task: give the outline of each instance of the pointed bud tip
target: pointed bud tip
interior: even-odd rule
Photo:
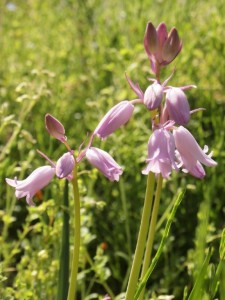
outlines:
[[[174,26],[170,31],[168,35],[168,37],[163,46],[162,53],[162,57],[165,63],[166,64],[167,64],[174,60],[177,55],[178,55],[182,48],[182,42],[179,37],[177,29]]]
[[[60,121],[59,121],[54,117],[50,114],[49,113],[45,115],[45,125],[46,129],[50,135],[59,140],[63,143],[67,140],[66,136],[65,135],[65,131],[64,127],[61,123]]]

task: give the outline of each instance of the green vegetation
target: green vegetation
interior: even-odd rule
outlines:
[[[158,231],[154,244],[153,257],[157,251],[163,236],[165,225],[177,196],[181,190],[187,189],[174,219],[164,248],[147,284],[145,299],[156,299],[161,295],[174,295],[176,299],[200,300],[225,299],[224,225],[225,213],[224,190],[224,169],[225,165],[224,134],[225,97],[224,84],[225,73],[224,4],[222,0],[196,1],[192,0],[168,1],[150,1],[50,0],[8,1],[2,0],[0,6],[0,187],[0,300],[51,300],[57,299],[58,279],[64,277],[63,273],[59,273],[62,238],[62,230],[68,232],[63,221],[73,218],[72,190],[69,186],[69,209],[65,206],[64,191],[65,180],[55,180],[35,198],[36,207],[28,207],[25,200],[16,201],[13,189],[5,185],[5,177],[25,178],[33,170],[46,162],[36,153],[37,148],[56,161],[65,149],[45,132],[44,117],[46,113],[52,114],[63,123],[71,144],[76,151],[110,107],[122,100],[136,98],[124,76],[125,72],[144,89],[148,86],[147,78],[151,76],[149,64],[143,45],[143,38],[146,25],[150,19],[156,26],[163,20],[169,28],[175,25],[184,44],[181,53],[162,75],[165,80],[177,64],[177,69],[171,81],[172,86],[194,84],[198,87],[187,92],[190,108],[203,107],[207,109],[193,115],[188,127],[202,147],[206,144],[213,150],[213,158],[219,163],[216,168],[206,168],[207,175],[203,181],[181,173],[172,175],[164,184],[159,211]],[[143,107],[136,107],[134,115],[129,123],[97,146],[108,151],[126,169],[119,183],[111,183],[84,161],[80,166],[79,184],[81,195],[81,253],[78,280],[79,300],[100,299],[107,293],[122,300],[125,291],[139,226],[145,191],[147,177],[141,174],[146,157],[149,133],[149,114]]]

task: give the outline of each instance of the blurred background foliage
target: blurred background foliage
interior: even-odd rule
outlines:
[[[205,111],[194,114],[188,127],[203,148],[206,143],[214,152],[213,156],[218,163],[216,168],[207,170],[207,177],[201,181],[181,173],[175,174],[164,184],[158,228],[155,244],[155,250],[159,244],[163,227],[162,222],[168,213],[167,209],[180,188],[186,187],[187,191],[177,214],[167,246],[149,282],[147,299],[156,299],[161,295],[174,295],[176,299],[182,299],[184,291],[190,292],[204,260],[206,249],[210,247],[214,249],[206,276],[208,281],[213,278],[215,268],[219,260],[219,242],[225,219],[224,192],[224,124],[225,101],[224,84],[225,80],[224,5],[222,0],[199,1],[189,0],[169,1],[157,0],[124,1],[76,0],[50,0],[46,1],[31,0],[1,1],[0,8],[0,167],[0,299],[56,299],[63,207],[62,203],[64,182],[55,180],[35,198],[37,207],[28,208],[24,200],[16,201],[13,189],[5,185],[5,177],[25,178],[32,170],[46,162],[35,152],[39,149],[56,161],[66,149],[47,135],[44,124],[44,114],[51,113],[63,123],[71,146],[77,150],[107,110],[120,101],[135,98],[125,79],[125,72],[144,89],[149,85],[147,78],[152,76],[148,60],[143,47],[143,38],[146,24],[150,19],[156,27],[163,20],[169,28],[176,26],[183,43],[182,52],[171,65],[162,71],[162,79],[167,79],[176,64],[176,72],[169,84],[176,86],[195,83],[198,88],[187,92],[191,108],[205,107]],[[105,141],[96,141],[95,145],[107,150],[126,169],[119,183],[110,183],[84,161],[80,167],[80,187],[82,198],[82,253],[80,261],[79,287],[80,299],[99,299],[109,291],[115,295],[121,295],[125,290],[129,268],[135,247],[147,177],[140,175],[145,161],[150,130],[149,115],[145,108],[138,106],[131,121]],[[222,270],[217,298],[225,300],[225,271]],[[206,280],[204,287],[204,299],[211,299],[208,292],[209,286]]]

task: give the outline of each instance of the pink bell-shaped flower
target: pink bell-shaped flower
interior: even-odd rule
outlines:
[[[165,109],[166,110],[168,111],[169,117],[170,120],[174,120],[175,122],[176,123],[180,125],[184,125],[188,123],[190,119],[190,107],[186,96],[182,89],[174,87],[170,87],[172,88],[169,88],[166,94],[166,98]]]
[[[147,88],[144,94],[144,99],[143,101],[145,105],[149,110],[153,110],[157,109],[160,105],[162,101],[163,97],[163,86],[160,84],[156,82],[155,82]]]
[[[123,125],[128,122],[128,121],[132,115],[135,106],[128,101],[122,101],[110,109],[106,115],[105,115],[96,128],[93,135],[97,135],[103,139],[105,139],[112,133]]]
[[[122,169],[110,155],[106,152],[98,148],[92,147],[90,147],[86,152],[86,157],[91,164],[95,167],[106,177],[111,181],[119,181],[119,176],[123,173]]]
[[[178,151],[178,159],[180,160],[181,164],[184,168],[184,172],[188,172],[194,176],[198,178],[202,178],[206,175],[204,169],[201,164],[212,167],[218,165],[211,157],[212,154],[207,155],[208,148],[207,146],[202,150],[191,133],[187,129],[181,126],[173,130],[173,134],[175,142],[176,147]]]
[[[73,171],[75,164],[75,160],[73,154],[70,152],[68,152],[66,153],[60,157],[56,164],[56,176],[61,179],[66,177],[70,175]]]
[[[60,141],[64,143],[67,139],[65,135],[65,130],[63,125],[55,118],[51,115],[50,114],[46,114],[45,119],[45,125],[47,130],[49,134]]]
[[[25,197],[28,204],[29,205],[34,205],[34,204],[32,200],[33,196],[40,190],[46,186],[51,181],[55,174],[55,169],[50,166],[42,166],[33,171],[25,180],[10,179],[6,178],[6,182],[11,186],[15,188],[15,194],[18,199]]]
[[[149,140],[148,145],[148,156],[147,161],[146,159],[147,164],[146,168],[141,173],[147,175],[150,171],[157,174],[161,173],[164,178],[168,178],[173,169],[178,169],[175,162],[175,144],[173,136],[169,131],[164,128],[160,128],[155,130],[152,134]]]

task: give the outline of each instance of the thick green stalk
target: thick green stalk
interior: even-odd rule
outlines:
[[[155,176],[151,171],[148,175],[146,192],[145,197],[144,205],[143,209],[141,222],[135,252],[133,262],[129,279],[126,294],[126,300],[130,300],[134,299],[134,295],[136,290],[138,278],[139,278],[140,268],[141,268],[143,255],[146,243],[149,222],[152,206],[152,202],[154,190]]]
[[[80,201],[78,185],[77,176],[77,166],[75,165],[72,183],[73,187],[74,199],[74,240],[73,247],[74,245],[72,263],[69,291],[68,293],[67,300],[72,300],[76,299],[77,276],[78,270],[79,257],[80,241]]]
[[[171,225],[173,220],[174,220],[175,214],[180,204],[184,194],[184,191],[183,191],[181,192],[180,192],[175,202],[171,212],[167,220],[167,222],[165,228],[164,233],[159,246],[155,255],[151,262],[151,264],[144,276],[141,280],[138,286],[138,288],[135,294],[134,300],[138,300],[142,290],[145,286],[148,280],[158,261],[162,253],[167,240],[169,235]]]
[[[163,179],[161,174],[159,174],[157,182],[157,185],[155,197],[152,214],[151,219],[148,236],[146,247],[143,264],[141,275],[141,279],[144,276],[150,264],[153,246],[153,243],[155,235],[157,219],[161,193],[162,187]],[[145,290],[144,287],[141,294],[139,297],[140,300],[143,299]]]
[[[68,193],[69,187],[68,181],[66,179],[65,183],[63,199],[63,219],[62,236],[62,240],[60,258],[60,266],[59,270],[58,283],[57,300],[67,299],[66,298],[68,293],[69,279],[69,226],[69,197]]]

